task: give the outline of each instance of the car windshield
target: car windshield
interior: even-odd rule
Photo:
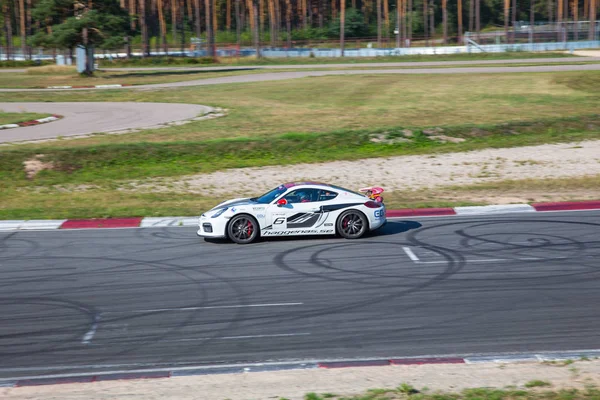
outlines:
[[[276,198],[287,191],[286,187],[282,185],[281,185],[276,188],[262,195],[262,196],[251,199],[252,200],[258,203],[263,204],[268,204],[270,203]]]

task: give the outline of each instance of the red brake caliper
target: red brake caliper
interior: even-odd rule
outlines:
[[[247,224],[247,229],[248,227],[247,232],[250,237],[251,236],[253,231],[253,226],[251,222],[252,221],[248,221]]]
[[[343,222],[343,226],[345,230],[348,227],[349,219],[350,218],[346,217]]]

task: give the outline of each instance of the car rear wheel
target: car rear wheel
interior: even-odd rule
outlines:
[[[240,244],[245,244],[253,242],[258,237],[259,225],[255,218],[249,215],[239,215],[232,218],[228,225],[227,233],[229,238],[234,242]]]
[[[355,239],[359,238],[364,235],[368,228],[368,223],[366,218],[362,212],[354,210],[348,210],[341,214],[337,222],[337,232],[343,237],[347,239]]]

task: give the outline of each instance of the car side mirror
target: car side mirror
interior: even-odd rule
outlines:
[[[286,205],[287,205],[287,200],[284,198],[281,199],[277,201],[277,205],[278,207],[282,207]]]

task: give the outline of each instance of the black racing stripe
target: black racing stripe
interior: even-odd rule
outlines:
[[[308,213],[297,213],[287,218],[287,222],[289,223],[294,221],[294,220],[299,218],[302,217]]]
[[[304,228],[313,226],[317,221],[320,215],[321,214],[315,214],[306,220],[299,223],[288,223],[288,228],[292,229],[299,228]]]
[[[347,204],[341,204],[322,206],[321,209],[324,212],[330,212],[335,211],[346,208],[364,204],[365,203],[349,203]]]

